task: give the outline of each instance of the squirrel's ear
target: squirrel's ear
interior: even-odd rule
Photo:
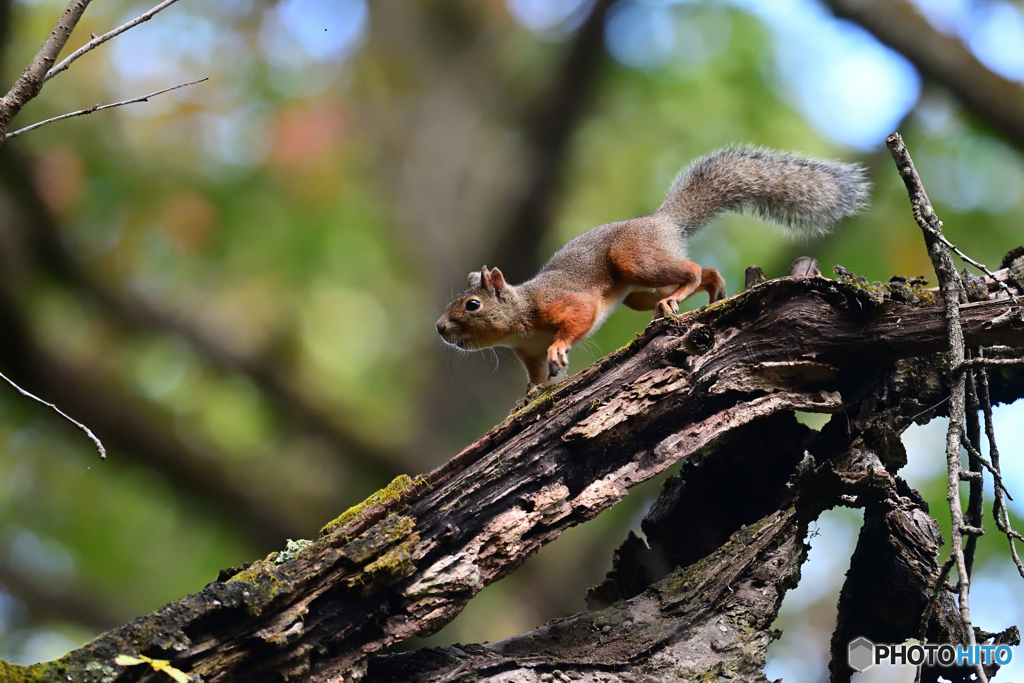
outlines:
[[[469,273],[468,278],[468,286],[472,288],[480,286],[481,282],[481,271],[474,271]]]
[[[495,290],[491,272],[485,264],[480,272],[481,283],[485,290],[492,294],[493,294]]]
[[[489,272],[489,278],[493,287],[497,291],[502,290],[506,285],[503,275],[499,269],[495,267]]]

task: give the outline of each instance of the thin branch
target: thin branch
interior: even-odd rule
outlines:
[[[61,410],[55,405],[40,398],[22,388],[1,372],[0,377],[21,394],[39,403],[52,409],[66,420],[73,424],[84,432],[94,443],[99,453],[101,459],[106,459],[106,450],[102,443],[88,427],[72,418]]]
[[[148,20],[161,11],[178,1],[176,0],[165,0],[159,4],[143,14],[100,36],[94,38],[47,71],[43,79],[43,84],[56,75],[68,69],[72,63],[85,54],[120,34]]]
[[[335,507],[327,497],[276,480],[273,491],[251,484],[259,474],[260,464],[236,465],[217,447],[194,436],[187,438],[174,428],[170,417],[109,382],[102,374],[55,353],[33,337],[24,309],[10,291],[12,284],[0,281],[0,358],[14,381],[51,400],[104,435],[104,442],[130,454],[133,465],[149,467],[161,473],[192,504],[210,509],[232,523],[245,540],[260,548],[272,548],[286,538],[298,538]]]
[[[104,105],[95,105],[91,108],[79,110],[41,121],[8,134],[5,138],[9,139],[51,123],[104,110],[136,103],[147,102],[151,98],[172,91],[207,81],[208,76],[198,80],[181,84],[154,92],[147,95]]]
[[[1015,305],[1021,303],[1017,297],[1005,282],[999,279],[983,264],[975,260],[968,256],[941,233],[942,222],[937,220],[937,227],[933,228],[930,224],[922,227],[945,245],[949,249],[958,255],[963,261],[980,270],[997,284],[1008,296],[1012,300]]]
[[[928,408],[914,415],[906,420],[906,424],[896,432],[899,436],[918,420],[917,419],[937,409],[949,401],[949,397],[947,396]]]
[[[985,368],[981,367],[978,374],[979,386],[979,401],[983,412],[986,436],[989,444],[989,452],[991,459],[991,466],[995,481],[1001,484],[999,454],[996,442],[993,417],[987,373]],[[1007,536],[1012,558],[1022,578],[1024,578],[1024,564],[1018,554],[1014,543],[1015,539],[1024,541],[1024,537],[1012,528],[1009,516],[1004,499],[1005,488],[1000,485],[995,487],[995,499],[993,505],[993,513],[998,529]],[[979,349],[979,358],[983,358],[983,350]],[[1007,491],[1006,496],[1010,497]]]
[[[984,508],[984,473],[981,452],[981,427],[978,415],[980,408],[974,370],[966,370],[966,438],[963,444],[968,449],[968,469],[966,473],[970,473],[969,482],[969,496],[966,513],[966,524],[979,529],[983,528]],[[973,576],[973,569],[977,547],[978,537],[983,534],[983,529],[981,533],[971,533],[966,541],[964,551],[968,577]],[[961,469],[961,474],[966,472]],[[967,358],[967,362],[973,359]]]
[[[27,102],[37,96],[43,86],[45,75],[56,60],[91,0],[71,0],[52,31],[31,61],[5,96],[0,99],[0,142],[4,139],[7,127],[11,120]]]
[[[960,317],[960,305],[967,302],[961,281],[948,250],[940,239],[941,223],[937,217],[902,138],[897,132],[886,138],[886,143],[907,189],[915,220],[922,230],[929,255],[938,278],[946,313],[950,367],[959,369],[965,358],[965,342]],[[966,401],[966,373],[962,370],[952,372],[950,379],[949,424],[946,441],[947,479],[947,497],[951,514],[951,554],[957,566],[960,616],[965,629],[968,645],[976,645],[974,630],[971,624],[969,600],[970,577],[963,546],[963,534],[966,526],[959,496],[960,473],[962,469],[960,451],[964,438],[963,430]],[[987,683],[988,679],[980,662],[974,667],[979,682]]]
[[[997,353],[1015,353],[1019,350],[1009,346],[1003,345],[992,345],[990,346],[984,347],[987,351]]]
[[[928,626],[931,620],[938,597],[944,586],[946,586],[949,575],[952,568],[955,563],[955,558],[951,552],[943,564],[932,588],[932,592],[924,610],[920,622],[918,640],[925,643]],[[919,681],[921,672],[919,668],[915,681]]]
[[[957,366],[954,370],[962,368],[984,366],[1015,365],[1019,365],[1024,364],[1024,358],[1010,358],[1006,359],[1000,358],[990,358],[976,357],[978,358],[966,359]]]
[[[1007,499],[1012,501],[1013,499],[1008,490],[1002,482],[1001,473],[995,469],[991,462],[986,458],[976,449],[969,442],[965,442],[964,445],[966,449],[972,456],[977,458],[981,465],[985,467],[994,476],[995,485],[1001,488]],[[962,473],[963,479],[974,479],[977,472],[967,471]]]

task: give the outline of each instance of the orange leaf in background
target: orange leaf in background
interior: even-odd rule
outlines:
[[[337,164],[345,133],[345,122],[341,110],[320,105],[310,105],[301,107],[293,107],[282,112],[276,122],[269,160],[292,191],[306,198],[330,197],[334,195],[337,179]]]

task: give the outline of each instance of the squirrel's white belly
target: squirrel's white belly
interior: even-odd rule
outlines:
[[[627,295],[639,288],[626,287],[623,290],[603,299],[599,304],[595,321],[588,331],[586,337],[592,335],[621,304]]]
[[[593,334],[605,321],[623,302],[628,295],[634,292],[655,292],[662,298],[667,297],[673,293],[679,287],[676,285],[670,285],[661,287],[655,288],[637,286],[627,287],[622,291],[603,300],[599,307],[597,316],[594,323],[591,327],[586,336]]]
[[[506,346],[521,349],[523,352],[543,355],[547,349],[554,341],[554,332],[548,331],[532,331],[529,335],[523,336],[509,335],[496,342],[495,345]]]
[[[629,292],[625,291],[613,298],[606,299],[599,304],[596,318],[586,336],[588,337],[595,332],[616,309],[617,309]]]

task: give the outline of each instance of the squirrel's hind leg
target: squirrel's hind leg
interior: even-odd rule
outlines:
[[[709,296],[709,303],[714,303],[726,298],[725,280],[715,268],[703,268],[693,262],[687,261],[688,266],[687,277],[679,287],[667,297],[659,301],[655,309],[655,317],[674,315],[678,313],[680,303],[699,291],[706,291]],[[691,274],[698,269],[701,274],[695,284]]]
[[[655,309],[658,303],[663,297],[658,291],[646,291],[640,290],[632,292],[625,297],[623,301],[623,305],[632,310],[641,311],[650,311]]]
[[[695,291],[706,291],[709,296],[709,303],[714,303],[727,298],[725,280],[715,268],[703,268],[702,271],[700,284]]]
[[[724,283],[715,269],[703,269],[700,265],[685,258],[683,243],[676,244],[677,239],[673,229],[667,233],[656,225],[649,230],[624,233],[611,244],[608,255],[611,267],[626,285],[661,290],[663,294],[666,288],[671,288],[671,293],[658,300],[654,307],[656,315],[673,315],[678,312],[679,303],[690,296],[704,285],[710,288],[714,285],[714,293],[724,295]],[[623,301],[631,307],[649,303],[648,296],[634,296],[631,301]]]
[[[671,257],[664,253],[645,254],[636,250],[626,251],[613,249],[610,255],[615,266],[630,285],[658,289],[669,287],[675,288],[668,296],[658,300],[655,306],[655,316],[676,314],[680,302],[692,295],[703,283],[703,269],[699,264],[680,257]],[[637,296],[625,304],[631,307],[649,303],[648,296]]]
[[[632,292],[623,299],[623,305],[633,310],[642,311],[649,311],[658,309],[658,315],[662,315],[665,309],[658,307],[662,302],[671,299],[675,299],[677,308],[679,302],[700,291],[706,291],[709,296],[709,303],[714,303],[727,298],[725,280],[715,268],[702,268],[700,282],[694,287],[690,288],[689,283],[678,288],[667,297],[658,291],[647,291],[641,290]]]

